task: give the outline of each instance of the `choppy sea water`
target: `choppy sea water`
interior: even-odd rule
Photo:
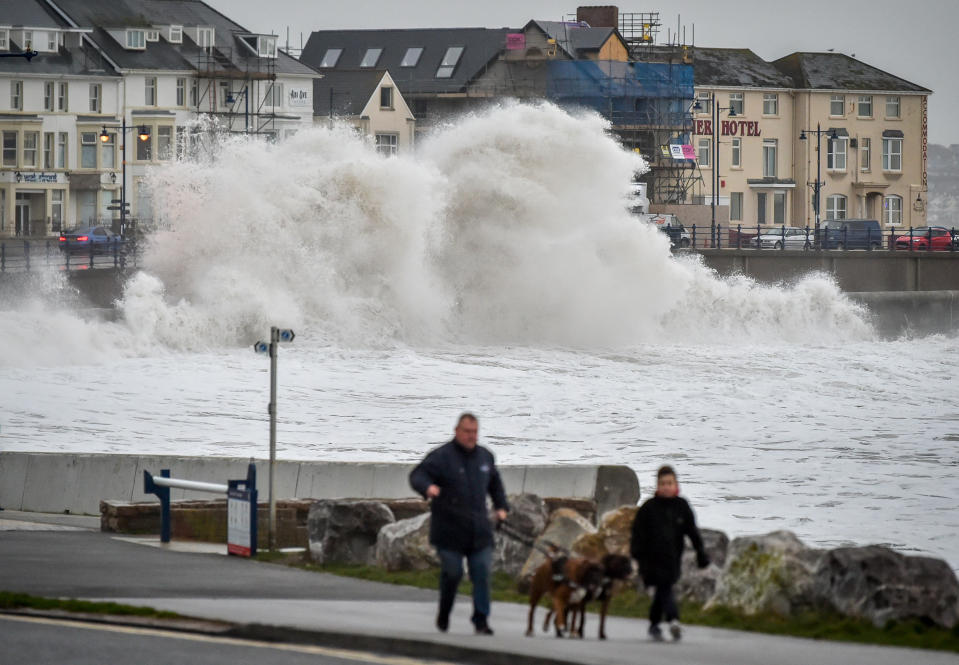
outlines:
[[[672,462],[702,525],[741,535],[789,528],[812,545],[885,543],[904,551],[941,556],[959,568],[959,341],[955,336],[885,341],[878,338],[865,311],[845,297],[828,277],[815,274],[774,287],[718,277],[695,260],[674,260],[664,235],[638,222],[625,211],[630,179],[646,165],[608,137],[600,117],[569,115],[551,106],[509,105],[463,119],[405,156],[385,158],[347,129],[309,131],[277,145],[226,139],[211,148],[209,161],[173,163],[152,175],[153,201],[168,225],[149,239],[141,272],[127,283],[116,322],[86,321],[62,305],[73,297],[59,275],[20,298],[0,298],[0,449],[9,450],[267,456],[268,361],[251,350],[273,325],[295,328],[298,337],[280,355],[279,456],[286,459],[413,461],[448,436],[458,412],[471,409],[481,417],[481,436],[503,464],[619,463],[635,468],[647,497],[656,467]]]

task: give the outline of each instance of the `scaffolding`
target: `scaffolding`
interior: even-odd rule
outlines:
[[[238,52],[233,47],[214,46],[199,48],[196,61],[197,91],[197,113],[214,121],[214,125],[224,132],[262,135],[275,139],[278,99],[282,94],[276,83],[276,57],[263,57],[252,53]]]

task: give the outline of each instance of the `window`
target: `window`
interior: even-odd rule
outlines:
[[[826,220],[842,220],[846,218],[847,206],[847,197],[843,195],[831,195],[827,198],[826,213]]]
[[[62,229],[63,215],[63,207],[64,191],[60,189],[50,191],[51,197],[51,216],[52,230],[55,231]]]
[[[902,167],[902,144],[903,140],[900,138],[883,138],[882,143],[882,166],[884,171],[901,171]]]
[[[169,26],[169,37],[168,41],[171,43],[182,43],[182,26],[177,25],[175,26]]]
[[[68,160],[68,140],[69,136],[67,132],[60,132],[58,135],[57,168],[63,169],[67,168]]]
[[[871,138],[860,138],[859,143],[860,167],[862,171],[870,171],[871,167]]]
[[[424,49],[420,47],[409,47],[407,50],[400,64],[401,67],[416,67]]]
[[[37,167],[37,156],[39,136],[39,132],[24,132],[23,137],[23,167]]]
[[[176,78],[176,106],[185,106],[186,94],[186,78]]]
[[[384,86],[380,88],[380,108],[393,109],[393,88],[389,86]]]
[[[322,68],[330,68],[335,67],[342,52],[342,49],[338,48],[329,48],[325,53],[319,67]]]
[[[136,136],[136,160],[141,161],[150,161],[152,158],[152,148],[153,132],[150,132],[150,136],[145,140],[140,140],[139,136]],[[137,132],[140,130],[134,130]]]
[[[173,154],[173,146],[172,144],[173,130],[172,126],[157,126],[157,157],[161,160],[168,160],[172,158]]]
[[[233,93],[231,87],[230,82],[226,81],[219,81],[219,105],[222,107],[227,107],[232,104],[229,100]],[[269,104],[269,87],[265,103]]]
[[[44,99],[43,109],[46,111],[54,111],[54,94],[55,84],[51,80],[43,83]]]
[[[57,106],[57,110],[61,112],[68,112],[68,82],[62,82],[58,84]]]
[[[198,79],[191,79],[190,96],[190,106],[195,108],[198,104]]]
[[[830,116],[839,117],[845,117],[845,99],[844,95],[832,95],[830,99]]]
[[[158,30],[147,30],[146,33],[146,42],[158,42],[159,40],[160,34]]]
[[[729,98],[730,116],[734,113],[739,116],[744,115],[744,98],[743,93],[730,93]]]
[[[366,51],[359,65],[362,68],[370,68],[375,66],[379,59],[383,49],[381,48],[368,48]]]
[[[733,138],[731,141],[731,167],[736,168],[741,168],[741,138]]]
[[[375,140],[376,150],[381,153],[387,155],[396,155],[398,148],[398,134],[382,133],[377,133],[375,136]]]
[[[266,91],[264,99],[264,104],[268,106],[278,107],[282,106],[284,97],[283,94],[283,84],[274,82]]]
[[[150,106],[156,106],[157,102],[157,77],[145,77],[145,105]]]
[[[697,158],[699,162],[700,167],[707,168],[710,166],[710,159],[711,139],[705,138],[707,139],[700,139],[698,142]]]
[[[0,30],[0,50],[9,50],[9,39],[8,34],[9,34],[7,30],[3,29],[4,30]]]
[[[872,103],[873,99],[872,96],[859,96],[857,104],[857,116],[863,118],[871,118],[873,114],[872,109]]]
[[[743,217],[743,192],[734,192],[730,194],[730,221],[742,221]]]
[[[778,93],[764,93],[763,98],[763,115],[778,115],[779,112],[778,107]]]
[[[47,33],[47,51],[54,52],[58,50],[58,34],[51,31]]]
[[[901,112],[901,101],[899,96],[886,96],[886,109],[885,114],[887,119],[899,119]]]
[[[774,214],[773,223],[779,225],[785,224],[786,195],[785,192],[775,192],[773,199],[773,210]]]
[[[258,37],[258,55],[261,57],[276,57],[276,38],[271,36],[268,37],[264,36]]]
[[[3,144],[2,165],[16,167],[17,165],[18,141],[18,133],[15,131],[3,131]]]
[[[707,92],[700,92],[697,96],[697,101],[701,107],[696,111],[700,114],[711,115],[712,111],[712,96]]]
[[[446,51],[440,65],[437,70],[436,74],[436,78],[451,78],[464,50],[464,47],[449,47]]]
[[[762,148],[763,152],[763,177],[777,177],[777,165],[778,143],[778,139],[764,139]]]
[[[44,135],[44,144],[43,167],[45,169],[50,169],[54,168],[55,144],[55,134],[52,132],[46,132]]]
[[[127,30],[126,35],[126,48],[131,49],[141,49],[145,48],[145,32],[142,30]]]
[[[846,171],[847,142],[845,138],[840,138],[827,141],[827,169],[837,171]]]
[[[81,135],[81,145],[80,168],[85,168],[94,169],[97,165],[97,149],[98,135],[94,132],[83,132]]]
[[[23,31],[23,50],[31,50],[33,47],[33,31]]]
[[[887,226],[896,226],[901,224],[902,220],[902,198],[895,195],[884,197],[884,221]]]
[[[101,104],[102,94],[102,84],[90,84],[89,89],[89,111],[95,113],[100,113],[102,108]]]
[[[23,104],[23,81],[11,81],[10,88],[11,93],[10,102],[10,106],[11,110],[17,110],[22,111],[23,109],[22,102]]]
[[[214,44],[214,28],[197,28],[197,45],[202,48],[211,48]]]
[[[767,224],[767,194],[764,192],[757,192],[757,224],[761,226]]]
[[[110,169],[115,168],[116,140],[116,133],[108,133],[109,139],[105,142],[101,140],[101,168],[106,169]],[[98,139],[100,138],[98,134]]]

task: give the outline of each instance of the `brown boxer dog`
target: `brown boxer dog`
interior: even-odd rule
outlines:
[[[526,635],[531,637],[534,633],[533,624],[536,606],[544,595],[549,595],[553,604],[544,621],[544,631],[548,629],[550,618],[554,618],[556,637],[563,637],[567,629],[567,615],[569,609],[581,603],[585,597],[597,595],[605,575],[602,566],[588,559],[580,557],[557,556],[546,560],[536,571],[531,581],[530,592],[530,605]]]
[[[602,559],[600,565],[603,571],[603,576],[601,582],[595,589],[593,593],[587,593],[578,604],[571,606],[571,618],[570,623],[572,627],[571,634],[583,638],[586,606],[591,600],[597,600],[601,603],[600,608],[600,616],[599,639],[606,640],[605,621],[611,598],[620,587],[617,583],[628,579],[633,573],[632,559],[628,556],[613,554],[607,554]],[[577,617],[579,622],[577,627]]]

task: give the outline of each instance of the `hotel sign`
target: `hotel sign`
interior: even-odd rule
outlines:
[[[723,120],[720,125],[720,135],[725,136],[753,136],[757,137],[761,136],[761,129],[758,121],[749,121]],[[695,121],[694,133],[698,135],[713,135],[713,129],[712,121],[699,119]]]

